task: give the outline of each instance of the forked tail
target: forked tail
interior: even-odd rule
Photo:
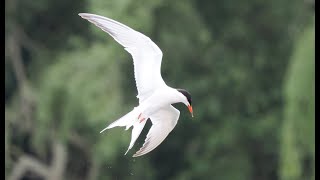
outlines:
[[[118,126],[126,126],[126,130],[128,130],[138,119],[138,117],[140,113],[139,108],[135,107],[134,109],[122,117],[112,123],[101,131],[99,132],[101,133],[108,129]]]
[[[132,125],[133,127],[131,137],[131,141],[128,150],[124,153],[126,154],[133,146],[135,142],[139,136],[142,130],[145,125],[148,118],[149,117],[141,117],[143,116],[141,113],[141,108],[137,107],[119,119],[115,121],[108,126],[99,133],[101,133],[106,130],[117,126],[126,126],[126,130],[128,130]],[[143,119],[142,121],[140,120]]]

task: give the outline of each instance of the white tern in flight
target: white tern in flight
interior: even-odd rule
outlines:
[[[125,126],[126,130],[133,126],[130,145],[125,154],[131,149],[136,141],[145,125],[147,120],[150,119],[152,124],[144,143],[140,150],[135,153],[132,157],[137,157],[145,154],[156,148],[168,135],[173,129],[177,123],[180,113],[181,112],[171,105],[180,102],[187,106],[193,118],[193,113],[191,96],[189,92],[183,89],[177,89],[167,86],[161,75],[161,63],[163,54],[159,47],[148,37],[141,33],[123,24],[109,18],[93,14],[85,13],[81,13],[78,15],[87,20],[100,28],[112,37],[130,53],[133,59],[134,67],[134,74],[138,93],[139,105],[131,111],[105,128],[100,133],[108,129],[118,126]]]

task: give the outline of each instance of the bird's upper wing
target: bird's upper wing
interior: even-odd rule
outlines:
[[[168,135],[173,129],[177,123],[178,119],[179,119],[180,111],[175,108],[171,105],[170,106],[160,109],[157,113],[153,114],[150,118],[153,124],[148,133],[144,143],[140,150],[136,152],[133,156],[133,157],[137,157],[145,154],[151,151],[157,147]]]
[[[134,71],[137,89],[138,91],[138,97],[141,103],[145,99],[157,88],[165,85],[160,72],[162,57],[162,52],[160,49],[150,38],[139,32],[134,30],[127,26],[109,18],[93,14],[83,13],[78,14],[83,18],[86,19],[97,26],[110,35],[120,44],[132,55],[134,64]]]

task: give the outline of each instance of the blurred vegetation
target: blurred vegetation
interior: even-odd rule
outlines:
[[[313,23],[305,30],[297,41],[296,47],[289,65],[289,70],[287,76],[287,81],[285,85],[285,100],[286,104],[283,125],[281,151],[281,178],[285,180],[302,179],[315,179],[315,171],[314,167],[315,161],[315,87],[315,38],[315,28]]]
[[[8,179],[199,179],[240,180],[257,179],[262,180],[279,179],[286,180],[315,179],[315,154],[314,113],[315,85],[314,56],[315,50],[314,1],[290,0],[242,0],[238,1],[224,0],[190,0],[180,1],[160,0],[148,1],[142,0],[96,1],[82,0],[78,1],[46,0],[37,1],[25,0],[6,0],[5,16],[5,172]],[[147,155],[137,158],[130,157],[142,144],[151,122],[149,122],[129,155],[124,155],[130,140],[131,133],[120,128],[113,129],[103,134],[98,133],[107,125],[129,111],[138,104],[131,57],[123,48],[104,32],[78,16],[81,11],[106,16],[121,22],[149,36],[163,50],[162,76],[169,86],[188,89],[193,96],[195,119],[191,118],[183,104],[174,105],[181,111],[179,123],[165,141],[157,148]]]

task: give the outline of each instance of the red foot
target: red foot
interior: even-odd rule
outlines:
[[[146,118],[142,118],[140,121],[140,123],[144,121],[145,119]]]
[[[139,122],[141,123],[142,122],[146,119],[144,118],[140,119],[142,114],[141,112],[138,117],[138,120],[141,120]]]

